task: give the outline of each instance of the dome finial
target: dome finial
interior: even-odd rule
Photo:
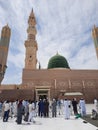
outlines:
[[[56,54],[57,55],[59,55],[58,50]]]
[[[30,12],[33,12],[33,8],[32,6],[32,11]]]
[[[7,27],[9,27],[7,22],[6,28]]]
[[[39,69],[41,69],[41,65],[39,61]]]
[[[94,30],[96,27],[94,23],[94,25]]]

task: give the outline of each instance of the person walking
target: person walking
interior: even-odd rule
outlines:
[[[56,117],[57,115],[57,103],[55,99],[54,98],[51,105],[52,111],[52,117]]]
[[[95,98],[94,101],[94,108],[98,114],[98,99]]]
[[[58,114],[61,115],[61,100],[59,98],[57,101],[57,106]]]
[[[70,119],[70,101],[67,99],[65,99],[64,102],[64,107],[65,115],[65,119]]]
[[[7,100],[4,104],[4,111],[3,122],[7,122],[9,117],[10,107],[9,101]]]
[[[17,110],[18,100],[15,100],[13,103],[13,113],[14,117],[17,117]]]
[[[34,116],[35,118],[35,105],[34,101],[30,101],[29,108],[29,113],[28,122],[32,122],[35,123]]]
[[[43,117],[44,115],[44,103],[43,99],[40,99],[39,103],[38,104],[38,116]]]
[[[28,121],[29,113],[29,103],[26,99],[25,110],[24,121],[28,122],[26,121]]]
[[[17,124],[22,124],[22,117],[24,113],[24,107],[22,103],[22,100],[20,100],[17,107],[17,121],[16,119]]]
[[[49,103],[47,99],[45,99],[44,104],[44,117],[49,117]]]
[[[78,113],[77,108],[78,101],[77,103],[76,98],[73,98],[72,103],[74,114],[75,115],[79,114]]]
[[[85,116],[86,116],[86,108],[85,101],[82,97],[79,102],[80,113],[82,117]]]
[[[2,102],[0,100],[0,119],[2,116]]]

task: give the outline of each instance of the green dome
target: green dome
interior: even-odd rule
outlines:
[[[48,63],[48,69],[57,68],[70,68],[66,59],[64,59],[66,58],[58,54],[57,54],[51,58],[50,59]]]

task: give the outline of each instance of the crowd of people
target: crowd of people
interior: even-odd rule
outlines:
[[[17,124],[21,124],[23,120],[29,123],[30,122],[36,123],[35,118],[37,116],[38,116],[42,118],[50,117],[54,118],[63,114],[65,119],[70,119],[70,116],[73,115],[77,116],[79,113],[82,117],[85,116],[86,116],[86,108],[85,101],[82,97],[78,103],[75,97],[72,101],[65,98],[64,100],[60,99],[60,100],[53,99],[52,101],[48,101],[47,99],[39,99],[39,101],[34,102],[36,101],[26,100],[17,100],[13,102],[8,101],[0,102],[0,115],[3,122],[7,122],[10,116],[12,118],[16,118],[16,120]],[[97,111],[98,114],[98,100],[93,102],[97,102],[95,108],[96,106],[95,110]]]

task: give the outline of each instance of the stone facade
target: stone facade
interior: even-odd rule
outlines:
[[[55,98],[61,98],[59,97],[65,98],[67,93],[69,93],[70,94],[66,96],[69,98],[73,98],[75,96],[79,98],[83,97],[85,98],[87,102],[92,102],[95,96],[96,97],[98,98],[98,70],[79,70],[61,69],[54,69],[46,70],[48,69],[39,70],[35,70],[29,71],[31,70],[26,70],[24,69],[23,71],[22,84],[26,85],[27,87],[31,87],[32,85],[32,89],[35,91],[36,95],[35,95],[37,99],[39,98],[40,94],[38,96],[36,92],[38,88],[40,91],[40,92],[44,90],[44,91],[48,91],[50,92],[45,95],[50,99]],[[72,93],[76,93],[77,91],[77,94],[75,95],[69,95]],[[82,95],[78,95],[79,91]]]
[[[53,98],[63,98],[67,97],[67,98],[71,99],[74,97],[75,97],[79,100],[81,97],[85,98],[86,102],[93,102],[94,97],[98,98],[98,70],[77,70],[59,69],[54,69],[46,70],[48,69],[35,70],[31,70],[23,69],[23,71],[22,84],[18,85],[1,85],[0,90],[0,100],[11,99],[11,100],[18,99],[34,99],[38,100],[41,97],[46,97],[51,100]]]

